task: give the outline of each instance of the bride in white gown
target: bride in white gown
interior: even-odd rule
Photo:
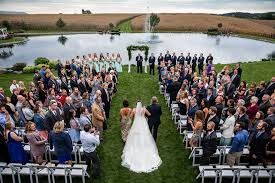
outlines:
[[[142,103],[138,102],[135,110],[134,111],[135,116],[133,124],[129,132],[122,156],[122,166],[129,168],[130,170],[139,173],[143,173],[141,172],[147,173],[151,172],[157,169],[161,165],[162,161],[159,156],[157,147],[149,129],[147,121],[145,117],[145,113],[151,115],[146,109],[142,107]]]

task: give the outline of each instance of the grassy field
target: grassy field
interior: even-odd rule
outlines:
[[[65,21],[66,25],[62,31],[92,31],[107,30],[109,23],[113,23],[116,26],[122,22],[121,26],[127,30],[131,30],[134,32],[138,32],[143,31],[146,14],[93,14],[89,15],[73,14],[27,14],[25,15],[0,15],[0,21],[7,20],[12,23],[14,30],[24,30],[28,32],[46,32],[59,31],[55,24],[58,19],[61,18]],[[275,20],[255,20],[221,16],[217,15],[193,13],[163,13],[159,14],[160,22],[156,29],[159,32],[183,32],[187,31],[198,32],[204,32],[211,28],[217,28],[218,22],[223,24],[221,31],[230,32],[237,34],[254,35],[254,36],[269,37],[275,33]],[[131,21],[132,29],[129,29],[128,19]],[[127,23],[124,24],[125,20]]]
[[[136,74],[136,68],[132,67],[132,73],[128,74],[126,66],[123,66],[124,72],[119,75],[118,93],[114,97],[111,105],[110,118],[108,122],[108,129],[104,134],[104,140],[98,149],[98,153],[101,159],[102,171],[102,177],[92,181],[95,183],[126,183],[130,182],[141,183],[157,183],[162,182],[177,183],[181,182],[188,183],[198,182],[195,179],[197,173],[197,169],[191,166],[191,162],[188,158],[189,150],[184,149],[182,142],[182,136],[179,135],[171,119],[171,115],[165,101],[163,96],[159,94],[158,87],[158,75],[152,76],[148,74]],[[139,174],[131,172],[127,169],[121,166],[121,156],[124,144],[121,139],[119,116],[119,111],[122,106],[122,102],[124,99],[128,99],[131,107],[135,106],[137,100],[141,100],[146,105],[148,105],[152,96],[157,96],[163,109],[163,114],[161,118],[162,123],[159,129],[157,144],[160,156],[163,162],[159,169],[149,174]],[[275,61],[271,62],[247,63],[242,64],[243,72],[243,78],[249,82],[253,81],[268,80],[275,75]],[[27,83],[32,80],[32,74],[0,74],[0,87],[4,87],[7,92],[12,79],[23,80]],[[224,65],[219,65],[215,66],[218,72]],[[62,182],[64,179],[57,179],[57,182]],[[81,181],[79,178],[76,182]]]
[[[217,23],[222,23],[223,26],[220,30],[224,32],[231,32],[241,34],[255,35],[259,36],[270,37],[270,35],[275,33],[274,24],[275,26],[275,20],[269,21],[263,21],[259,20],[257,21],[253,21],[249,19],[244,19],[214,15],[206,14],[192,13],[172,14],[166,13],[162,13],[164,14],[159,14],[160,20],[160,24],[156,27],[156,31],[162,32],[163,31],[167,32],[168,31],[187,31],[204,32],[211,28],[217,28]],[[132,19],[132,26],[134,30],[143,30],[145,21],[146,15],[143,15]]]
[[[2,43],[6,43],[17,42],[22,41],[25,39],[22,37],[15,37],[8,39],[3,39],[5,40],[1,39],[0,40],[0,45]]]

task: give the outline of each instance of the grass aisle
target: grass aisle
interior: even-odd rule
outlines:
[[[159,94],[158,87],[158,79],[156,74],[154,77],[147,74],[139,74],[135,73],[135,68],[132,69],[133,73],[127,74],[125,67],[123,72],[119,77],[118,93],[114,97],[112,102],[108,129],[104,134],[104,140],[98,150],[98,153],[100,157],[102,166],[102,177],[94,182],[98,183],[101,182],[111,183],[120,182],[118,183],[129,182],[146,182],[150,183],[161,182],[195,182],[196,170],[191,166],[191,162],[187,159],[189,151],[183,149],[182,141],[182,137],[178,134],[172,121],[170,113],[163,96]],[[139,174],[131,172],[127,169],[121,166],[121,156],[124,144],[121,142],[119,115],[119,111],[122,106],[123,99],[128,99],[131,107],[135,106],[137,100],[140,99],[146,105],[148,105],[152,96],[157,96],[162,107],[163,113],[161,119],[162,123],[159,129],[157,144],[161,158],[163,162],[159,169],[149,174]]]

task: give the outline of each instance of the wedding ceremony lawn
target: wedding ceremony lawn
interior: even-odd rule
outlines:
[[[190,151],[184,148],[182,142],[183,136],[179,135],[173,122],[171,119],[171,114],[166,104],[163,95],[159,94],[159,89],[157,69],[155,69],[156,72],[154,76],[145,73],[141,74],[136,74],[136,67],[132,67],[132,73],[127,73],[128,68],[124,65],[123,70],[124,72],[119,75],[118,91],[113,98],[111,105],[110,118],[108,121],[108,129],[104,133],[104,140],[98,148],[98,154],[100,158],[102,174],[101,178],[93,180],[86,178],[87,182],[103,183],[126,183],[130,182],[141,183],[147,182],[153,183],[162,182],[177,183],[181,182],[188,183],[196,182],[197,168],[192,167],[192,163],[188,158]],[[129,101],[130,107],[136,106],[137,100],[141,100],[144,105],[149,105],[152,96],[156,96],[159,100],[159,102],[162,107],[163,113],[161,117],[161,123],[158,134],[157,145],[160,156],[163,162],[159,169],[149,174],[139,174],[132,172],[121,166],[121,156],[124,145],[121,139],[119,112],[122,107],[122,102],[125,98]],[[275,75],[275,61],[268,62],[263,62],[247,63],[241,64],[241,68],[243,69],[242,80],[247,80],[249,84],[253,81],[259,82],[261,80],[269,81],[271,77]],[[0,84],[8,93],[11,79],[24,80],[26,86],[28,86],[28,82],[32,80],[32,74],[0,74]],[[214,66],[218,73],[224,65],[218,64]],[[63,178],[59,178],[57,182],[64,182]],[[236,64],[228,64],[233,67]]]

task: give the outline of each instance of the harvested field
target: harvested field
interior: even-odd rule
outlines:
[[[132,17],[137,16],[137,14],[93,14],[89,15],[75,14],[29,14],[25,15],[0,15],[0,21],[6,20],[10,21],[15,29],[20,28],[28,30],[53,30],[57,29],[55,23],[61,17],[66,24],[63,30],[74,31],[100,30],[108,28],[109,23],[113,23],[115,25],[123,20],[128,19]]]
[[[275,21],[271,21],[271,22],[263,20],[258,20],[258,21],[247,19],[234,18],[215,15],[205,14],[193,14],[190,13],[186,14],[159,14],[160,22],[156,29],[160,31],[206,31],[210,28],[217,28],[217,23],[223,23],[223,27],[220,29],[224,32],[232,32],[237,33],[254,35],[270,37],[271,33],[275,34],[275,29],[274,27]],[[132,26],[134,30],[142,30],[144,26],[145,16],[146,15],[142,15],[132,20]]]

